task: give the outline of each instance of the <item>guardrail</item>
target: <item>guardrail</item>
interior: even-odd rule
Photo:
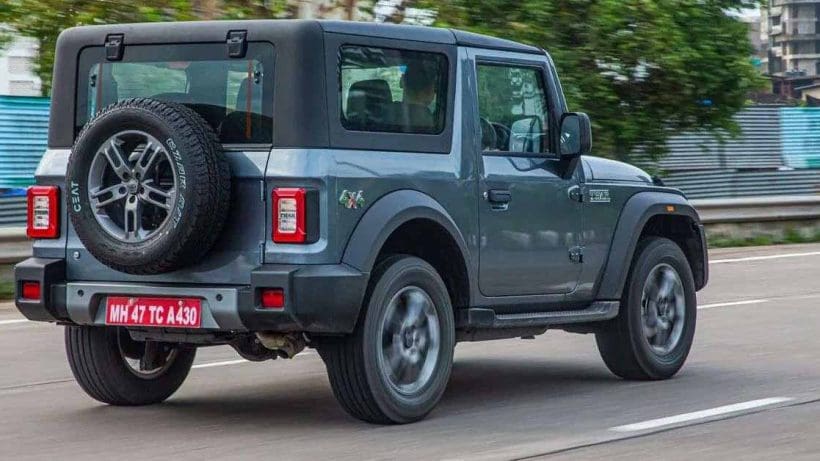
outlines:
[[[780,196],[745,198],[701,199],[692,201],[704,224],[743,223],[797,221],[820,219],[820,195],[813,196]]]
[[[803,223],[808,226],[820,230],[820,195],[812,196],[782,196],[747,198],[709,199],[692,200],[692,203],[698,211],[702,221],[708,229],[723,225],[732,226],[739,226],[755,224],[770,225]],[[31,256],[31,242],[27,240],[25,228],[13,227],[11,228],[0,228],[0,264],[12,264]]]

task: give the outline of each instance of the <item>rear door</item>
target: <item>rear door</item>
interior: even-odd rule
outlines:
[[[506,53],[475,49],[471,54],[475,64],[480,144],[480,194],[478,206],[480,229],[480,257],[479,280],[481,292],[487,296],[558,294],[573,291],[580,275],[579,234],[581,223],[581,204],[573,198],[579,190],[578,175],[566,177],[555,154],[557,121],[562,111],[550,95],[554,94],[545,56]]]
[[[149,276],[135,276],[111,269],[92,257],[70,225],[67,234],[67,277],[71,281],[154,282],[173,283],[250,284],[250,271],[262,263],[262,246],[266,239],[266,206],[263,180],[272,142],[273,70],[273,45],[267,42],[249,42],[246,54],[241,57],[230,57],[225,42],[156,45],[126,45],[121,60],[108,60],[104,46],[87,47],[79,54],[75,133],[106,105],[129,98],[150,98],[183,104],[197,112],[214,130],[221,140],[232,171],[232,200],[230,212],[218,241],[201,262],[172,273]],[[117,210],[109,212],[113,222]]]

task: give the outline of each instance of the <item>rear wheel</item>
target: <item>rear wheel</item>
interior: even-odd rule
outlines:
[[[181,345],[148,341],[142,342],[133,340],[125,329],[112,327],[68,326],[65,331],[66,352],[73,375],[84,391],[93,398],[106,404],[128,406],[159,403],[171,396],[182,384],[191,368],[197,350]]]
[[[374,271],[363,314],[353,334],[343,338],[328,339],[320,343],[319,351],[326,365],[332,389],[343,408],[354,417],[373,423],[406,423],[416,421],[427,415],[440,400],[449,379],[452,363],[455,334],[452,309],[446,287],[434,268],[421,259],[410,256],[395,256],[387,259]]]
[[[666,379],[672,377],[684,364],[692,345],[695,329],[697,307],[693,274],[685,256],[677,244],[667,238],[651,237],[639,242],[622,297],[619,315],[602,330],[596,334],[596,341],[601,355],[607,366],[614,374],[625,379],[648,380]]]

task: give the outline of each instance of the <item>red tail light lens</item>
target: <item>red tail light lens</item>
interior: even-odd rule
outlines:
[[[41,296],[41,286],[39,282],[33,281],[22,282],[22,298],[28,300],[40,300]]]
[[[28,189],[27,194],[27,234],[29,238],[48,239],[59,237],[60,226],[59,225],[59,189],[55,186],[33,186]]]
[[[280,309],[284,308],[285,302],[285,297],[283,289],[279,288],[271,288],[269,289],[263,289],[261,295],[262,307],[268,309]]]
[[[304,243],[307,236],[305,222],[306,210],[305,199],[306,193],[305,189],[299,188],[278,188],[273,190],[273,225],[272,240],[277,243]]]

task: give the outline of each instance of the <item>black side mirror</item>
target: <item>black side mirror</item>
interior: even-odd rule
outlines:
[[[560,153],[561,157],[575,157],[589,154],[591,151],[592,140],[591,125],[590,119],[586,113],[571,112],[562,114],[560,126]]]

